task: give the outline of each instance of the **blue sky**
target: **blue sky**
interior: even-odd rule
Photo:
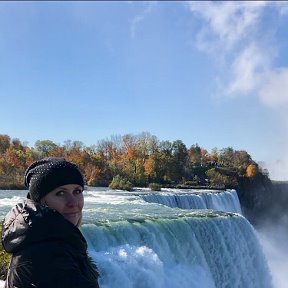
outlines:
[[[78,140],[89,146],[114,135],[135,134],[149,132],[160,140],[181,140],[189,147],[196,143],[210,152],[213,147],[220,149],[230,147],[236,150],[246,150],[254,160],[264,162],[268,168],[272,179],[288,179],[288,148],[287,143],[288,113],[288,2],[250,2],[187,2],[89,1],[53,1],[49,2],[39,1],[11,2],[0,1],[0,134],[6,134],[34,146],[35,141],[48,139],[62,145],[65,140]]]

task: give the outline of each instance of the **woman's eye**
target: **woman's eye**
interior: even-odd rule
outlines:
[[[62,191],[58,191],[56,194],[56,196],[63,196],[64,194],[64,192]]]
[[[74,191],[76,195],[77,194],[81,194],[83,191],[80,189],[78,189]]]

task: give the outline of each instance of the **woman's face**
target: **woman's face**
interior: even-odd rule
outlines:
[[[50,208],[54,209],[64,216],[67,220],[71,222],[72,224],[77,225],[81,219],[83,206],[84,204],[83,189],[80,185],[74,184],[68,184],[56,188],[49,193],[40,200],[44,200],[45,204]]]

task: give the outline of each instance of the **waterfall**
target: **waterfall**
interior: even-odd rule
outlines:
[[[253,228],[244,217],[238,214],[208,211],[195,211],[182,217],[141,220],[126,220],[83,225],[81,229],[88,242],[89,252],[97,264],[101,277],[99,281],[101,288],[184,288],[188,287],[209,288],[271,288],[271,281],[267,265]]]
[[[172,208],[178,207],[184,209],[210,209],[229,212],[242,213],[237,192],[234,190],[219,191],[217,190],[193,190],[188,192],[177,191],[170,192],[165,192],[151,193],[141,196],[144,200],[150,203],[157,203],[165,205]]]
[[[269,270],[255,231],[249,222],[238,212],[241,211],[236,191],[193,191],[179,190],[148,194],[147,191],[129,192],[95,188],[88,188],[84,194],[85,203],[83,211],[83,224],[80,228],[88,243],[88,252],[96,263],[100,274],[99,282],[101,288],[272,288]],[[4,192],[0,192],[0,220],[16,201],[15,195],[22,198],[26,197],[27,191]],[[0,288],[5,283],[0,281]]]

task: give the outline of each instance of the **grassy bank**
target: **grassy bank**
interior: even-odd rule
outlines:
[[[10,255],[5,252],[2,246],[2,244],[0,241],[0,280],[5,280],[7,275],[8,268],[10,261]],[[0,235],[2,235],[2,226],[0,226]]]

